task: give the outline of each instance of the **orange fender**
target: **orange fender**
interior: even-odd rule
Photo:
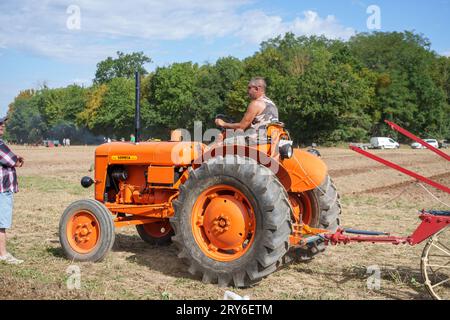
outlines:
[[[263,145],[256,148],[242,145],[225,146],[221,145],[207,151],[200,157],[194,161],[193,166],[195,168],[199,167],[204,162],[213,157],[234,154],[255,159],[259,163],[269,168],[276,174],[280,181],[288,192],[292,192],[299,193],[317,188],[324,180],[327,174],[328,169],[324,162],[319,158],[312,154],[298,149],[294,149],[293,158],[280,161],[276,158],[268,156]]]
[[[325,163],[318,157],[308,152],[299,149],[295,149],[292,158],[283,160],[281,163],[287,174],[279,177],[282,183],[287,189],[288,191],[297,193],[315,189],[324,181],[328,172],[328,169]]]

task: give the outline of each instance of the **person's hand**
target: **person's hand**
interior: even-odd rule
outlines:
[[[15,166],[18,167],[22,167],[24,163],[24,158],[19,156],[18,157],[18,161],[17,161]]]
[[[215,124],[219,127],[224,127],[225,123],[226,122],[221,119],[215,119]]]

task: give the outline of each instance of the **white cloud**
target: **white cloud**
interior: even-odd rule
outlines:
[[[248,10],[252,0],[193,0],[189,1],[179,0],[138,0],[131,2],[120,0],[45,0],[41,1],[27,0],[0,2],[0,48],[15,48],[61,59],[84,61],[97,61],[122,48],[137,50],[156,46],[158,40],[213,39],[228,36],[234,36],[243,41],[255,44],[274,36],[290,31],[298,35],[322,34],[331,38],[347,38],[354,34],[354,30],[341,25],[334,16],[320,17],[315,11],[307,11],[292,21],[283,21],[282,17],[275,15],[269,15],[260,10]],[[79,5],[81,16],[80,30],[69,30],[65,25],[70,15],[66,12],[69,5]]]
[[[324,35],[330,38],[335,39],[340,38],[345,39],[349,38],[355,34],[355,30],[351,28],[340,25],[336,18],[332,15],[328,15],[325,19],[321,18],[316,12],[312,11],[305,11],[304,14],[304,19],[296,18],[294,22],[292,27],[294,32],[301,34],[308,35]]]
[[[284,22],[280,16],[269,16],[260,11],[244,13],[244,22],[237,34],[244,39],[255,43],[259,43],[272,37],[288,32],[292,32],[297,35],[323,35],[329,38],[334,39],[340,38],[347,39],[355,34],[355,30],[351,28],[346,28],[339,23],[334,16],[330,15],[325,18],[321,18],[316,11],[304,11],[302,17],[297,17],[292,21],[288,22]]]

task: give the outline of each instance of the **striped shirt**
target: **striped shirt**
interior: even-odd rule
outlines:
[[[1,166],[0,175],[0,193],[8,192],[9,191],[14,193],[18,192],[18,186],[17,177],[16,173],[15,166],[18,160],[18,158],[0,138],[0,162]]]

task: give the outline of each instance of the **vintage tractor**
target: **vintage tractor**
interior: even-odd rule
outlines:
[[[338,194],[323,161],[315,155],[299,149],[293,149],[287,132],[279,122],[268,125],[266,138],[252,142],[247,139],[241,144],[229,139],[207,146],[201,142],[179,141],[153,142],[115,142],[101,145],[95,149],[95,178],[84,177],[81,182],[83,186],[88,187],[93,184],[95,189],[95,199],[77,201],[68,206],[62,215],[59,228],[60,242],[68,259],[79,261],[98,261],[104,258],[113,245],[115,237],[115,227],[135,225],[141,238],[152,245],[164,245],[173,241],[179,250],[178,257],[186,261],[192,274],[200,274],[204,282],[243,287],[255,282],[272,273],[292,256],[310,258],[324,249],[322,244],[316,243],[311,235],[327,232],[334,232],[338,229],[341,210]]]

